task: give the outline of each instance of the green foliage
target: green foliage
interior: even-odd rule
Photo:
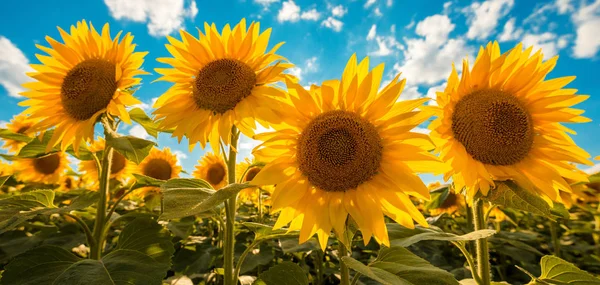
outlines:
[[[116,137],[106,136],[106,144],[111,147],[129,160],[137,164],[141,163],[143,160],[149,153],[152,147],[156,146],[156,143],[151,141],[146,140],[131,136],[122,136]]]
[[[157,124],[149,117],[147,115],[142,109],[138,108],[133,108],[133,109],[129,111],[130,118],[142,126],[148,134],[155,138],[159,137],[158,136],[159,129]]]
[[[47,146],[51,139],[54,131],[51,130],[44,133],[41,140],[39,137],[30,138],[27,144],[21,149],[16,157],[21,158],[35,158],[40,157],[56,152],[60,150],[58,145],[52,149],[49,153],[46,152]],[[72,146],[69,146],[66,151],[70,154],[82,160],[92,160],[92,154],[83,143],[79,148],[78,153],[75,153]]]
[[[12,176],[10,175],[6,176],[1,176],[0,179],[0,187],[4,185],[4,183]]]
[[[33,139],[31,137],[19,133],[15,133],[7,129],[0,129],[0,138],[14,140],[14,141],[25,142],[29,142]]]
[[[541,267],[541,274],[539,278],[533,277],[533,280],[528,284],[533,285],[550,285],[554,284],[559,285],[589,285],[600,284],[600,279],[578,268],[574,265],[566,261],[555,256],[543,256],[540,263]],[[532,275],[527,272],[530,276]]]
[[[271,268],[260,275],[259,278],[268,285],[278,285],[282,284],[295,285],[308,285],[309,281],[304,271],[299,266],[294,263],[290,262],[284,262]]]
[[[455,235],[457,234],[443,232],[440,228],[433,226],[426,228],[420,226],[416,226],[415,229],[409,229],[394,223],[387,224],[390,241],[392,246],[406,247],[423,240],[461,241],[473,241],[478,239],[490,237],[497,232],[493,230],[481,230],[462,235]]]
[[[134,173],[133,176],[135,177],[136,181],[134,187],[133,185],[133,189],[136,189],[144,187],[159,187],[163,185],[166,181],[158,179],[143,175]]]
[[[405,248],[401,247],[393,247],[391,248],[382,248],[379,253],[375,261],[366,265],[350,257],[342,257],[342,261],[349,267],[355,270],[359,273],[379,282],[386,285],[407,285],[430,284],[434,285],[451,284],[455,285],[459,284],[452,274],[434,266],[425,260],[415,255]]]
[[[59,213],[67,213],[71,211],[83,209],[93,204],[98,199],[99,195],[97,192],[85,191],[74,199],[69,205],[62,207],[58,207],[54,205],[55,192],[51,190],[39,190],[35,191],[27,192],[13,196],[0,200],[0,234],[13,229],[22,223],[39,215],[49,215]]]
[[[170,266],[170,260],[173,253],[173,245],[170,240],[170,234],[153,220],[146,218],[137,218],[127,225],[120,235],[116,248],[99,260],[83,259],[62,248],[49,245],[41,246],[28,251],[18,256],[6,266],[0,284],[90,284],[94,285],[113,284],[119,284],[160,285]]]

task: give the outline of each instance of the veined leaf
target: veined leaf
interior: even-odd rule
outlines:
[[[14,141],[25,142],[27,143],[33,140],[33,138],[23,134],[13,132],[7,129],[0,129],[0,138],[13,140]]]
[[[129,111],[130,117],[131,119],[141,125],[145,130],[148,134],[155,138],[159,137],[158,136],[159,129],[157,124],[149,117],[147,115],[142,109],[138,108],[135,108]]]
[[[309,283],[308,279],[305,273],[301,267],[294,263],[287,261],[272,267],[268,270],[260,274],[259,278],[268,285],[278,285],[282,284],[293,285],[308,285]]]
[[[124,156],[129,160],[134,162],[137,164],[141,163],[144,158],[148,155],[150,151],[157,143],[150,141],[131,136],[126,136],[116,137],[106,136],[106,144],[114,148],[114,150],[118,152]]]
[[[164,180],[157,179],[147,176],[139,174],[134,173],[133,175],[136,179],[136,182],[132,189],[137,189],[143,187],[149,187],[147,186],[154,187],[159,187],[165,183],[167,182]]]
[[[491,202],[492,204],[523,211],[546,217],[552,220],[562,216],[563,214],[555,215],[548,203],[538,196],[526,190],[521,188],[515,183],[511,181],[504,181],[498,183],[496,188],[489,192],[488,196],[482,198],[487,201]]]
[[[406,247],[423,240],[433,240],[456,241],[470,241],[489,237],[495,234],[495,231],[489,229],[476,231],[463,235],[458,235],[444,232],[440,229],[434,226],[430,226],[428,229],[420,226],[416,226],[415,229],[409,229],[394,223],[389,223],[387,226],[391,245],[394,246]]]
[[[554,256],[543,256],[540,262],[541,268],[541,276],[533,280],[528,284],[533,285],[545,285],[549,284],[568,285],[600,285],[600,280],[589,273],[578,268],[573,264]]]
[[[292,231],[290,232],[286,229],[280,229],[274,230],[272,226],[256,223],[250,222],[246,222],[241,224],[246,227],[255,233],[255,238],[254,236],[255,241],[260,240],[265,240],[278,238],[285,237],[294,237],[299,235],[299,231]]]

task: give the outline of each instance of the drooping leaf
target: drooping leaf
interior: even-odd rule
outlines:
[[[172,180],[160,186],[162,187],[164,211],[160,217],[161,220],[165,220],[195,215],[211,210],[219,206],[226,200],[235,196],[242,190],[253,186],[246,184],[231,184],[217,191],[208,188],[172,187],[176,182],[170,183]]]
[[[157,124],[149,117],[147,115],[142,109],[138,108],[135,108],[129,111],[130,117],[131,119],[141,125],[145,130],[148,134],[155,138],[159,137],[158,136],[159,129]]]
[[[279,285],[283,284],[292,285],[308,285],[309,283],[308,279],[305,273],[301,267],[294,263],[287,261],[272,267],[268,270],[260,274],[259,278],[268,285]]]
[[[394,223],[387,224],[390,243],[392,246],[405,247],[409,246],[420,241],[427,240],[459,241],[470,241],[489,237],[495,234],[495,230],[491,230],[489,229],[476,231],[463,235],[459,235],[444,232],[437,227],[431,226],[428,228],[417,226],[413,229],[406,228]]]
[[[106,136],[106,142],[107,146],[111,146],[118,152],[129,160],[134,162],[137,164],[141,163],[144,158],[148,155],[150,151],[157,143],[150,141],[131,136],[124,136],[116,137]]]
[[[39,215],[49,215],[57,213],[67,213],[71,211],[83,209],[93,204],[98,199],[99,193],[90,191],[86,191],[76,197],[69,205],[62,207],[56,207],[54,204],[54,191],[50,190],[36,190],[0,200],[0,233],[3,233],[14,228],[22,223]]]
[[[47,146],[51,139],[53,135],[54,130],[50,130],[43,134],[41,141],[39,137],[29,138],[28,142],[18,153],[17,157],[22,158],[35,158],[47,155],[56,152],[60,151],[59,145],[55,146],[48,154],[46,151]],[[89,150],[85,145],[86,144],[81,144],[78,150],[78,153],[75,152],[72,146],[69,146],[66,151],[68,153],[72,155],[81,160],[93,160],[92,154]]]
[[[495,205],[499,205],[503,207],[528,212],[554,220],[558,217],[562,217],[554,214],[547,202],[540,197],[520,187],[515,183],[511,181],[498,182],[496,189],[491,190],[487,197],[481,197]]]
[[[528,284],[535,285],[549,284],[570,285],[600,285],[600,279],[595,277],[589,273],[578,268],[573,264],[554,256],[543,256],[540,262],[541,268],[541,273],[540,277],[533,280]]]
[[[425,204],[425,208],[428,209],[433,209],[441,207],[441,206],[447,198],[450,192],[450,185],[446,184],[430,192],[431,199]]]
[[[139,174],[134,173],[133,176],[135,177],[136,181],[135,186],[134,184],[133,189],[137,189],[143,187],[149,187],[147,186],[154,187],[159,187],[163,184],[167,182],[166,181]]]

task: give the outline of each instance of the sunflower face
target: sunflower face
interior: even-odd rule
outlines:
[[[35,131],[32,130],[32,126],[37,122],[26,115],[21,114],[15,116],[7,125],[7,129],[15,133],[31,136],[35,134]],[[3,147],[13,153],[19,153],[20,149],[27,143],[8,139],[4,139],[4,143]]]
[[[135,164],[127,159],[122,155],[114,150],[111,162],[110,175],[110,179],[115,179],[123,183],[134,177],[131,175],[135,169]],[[99,174],[96,163],[90,159],[89,161],[83,160],[79,162],[79,170],[82,174],[82,181],[91,181],[93,182],[90,188],[97,188],[99,185]],[[104,150],[105,146],[105,141],[101,138],[97,138],[93,143],[88,146],[90,151],[96,153]]]
[[[431,113],[417,110],[428,99],[418,99],[397,102],[405,83],[397,77],[379,91],[384,65],[380,65],[369,71],[368,57],[358,64],[354,55],[348,63],[341,80],[325,81],[321,87],[313,86],[309,90],[291,81],[286,81],[290,103],[282,117],[283,123],[274,125],[275,132],[256,135],[255,139],[265,141],[252,152],[258,159],[267,163],[250,182],[255,185],[276,185],[272,197],[273,210],[281,212],[275,227],[279,228],[290,223],[290,229],[300,230],[300,243],[314,235],[318,235],[321,247],[325,247],[332,227],[337,234],[344,234],[346,220],[349,215],[356,221],[367,243],[373,236],[378,242],[389,245],[384,215],[388,216],[404,226],[414,228],[414,221],[426,226],[426,221],[411,201],[409,195],[424,199],[429,199],[429,191],[415,173],[439,171],[442,164],[426,150],[434,147],[425,134],[411,133],[411,130],[429,118]]]
[[[548,202],[560,201],[559,188],[571,193],[568,181],[586,181],[586,175],[571,163],[591,164],[588,154],[576,145],[565,132],[573,133],[561,123],[574,123],[590,121],[580,115],[584,112],[570,107],[585,100],[588,96],[576,95],[577,89],[562,89],[575,78],[569,77],[544,80],[556,63],[556,57],[544,63],[541,51],[532,55],[532,47],[524,50],[520,44],[502,55],[497,43],[489,43],[486,48],[482,48],[471,70],[466,59],[463,65],[463,74],[460,79],[454,67],[445,90],[437,93],[438,118],[430,124],[431,135],[443,160],[451,166],[445,175],[446,179],[452,177],[457,190],[465,189],[470,202],[479,191],[485,196],[495,185],[494,181],[513,180],[521,187],[538,195]]]
[[[299,168],[311,183],[325,191],[344,191],[355,188],[359,185],[369,180],[379,170],[382,154],[381,139],[374,125],[353,112],[334,110],[317,115],[305,128],[299,138],[297,151]]]
[[[121,41],[119,33],[115,38],[111,38],[108,23],[104,26],[101,33],[97,32],[91,24],[82,21],[71,27],[70,34],[59,28],[64,44],[47,37],[50,48],[38,45],[38,47],[49,55],[37,55],[41,63],[31,65],[36,71],[28,75],[37,81],[23,84],[28,90],[21,94],[28,99],[20,104],[29,107],[24,113],[39,121],[32,127],[33,131],[44,131],[51,128],[56,128],[46,150],[50,150],[60,142],[63,152],[72,143],[76,152],[81,141],[89,141],[93,139],[94,126],[99,116],[103,114],[118,116],[129,124],[130,118],[125,107],[140,103],[126,90],[140,83],[140,79],[133,76],[147,73],[139,69],[146,53],[134,52],[135,46],[132,42],[133,37],[128,33]]]
[[[261,167],[258,167],[256,166],[249,169],[248,170],[245,177],[244,176],[243,182],[248,182],[253,180],[260,171],[261,169]]]
[[[33,182],[49,184],[58,184],[62,178],[62,176],[68,168],[68,161],[66,155],[60,152],[51,154],[37,158],[32,158],[20,159],[14,162],[14,171],[17,175],[17,179],[24,182]]]
[[[266,52],[271,29],[261,32],[259,23],[252,23],[246,28],[246,21],[242,20],[239,24],[232,28],[227,24],[220,33],[214,25],[205,24],[205,30],[200,32],[197,38],[182,30],[181,41],[168,37],[169,43],[166,47],[174,58],[161,58],[157,60],[170,65],[174,68],[159,68],[155,70],[163,76],[159,79],[175,83],[170,89],[157,100],[154,113],[162,128],[175,129],[173,135],[181,139],[186,135],[192,148],[198,141],[204,148],[209,140],[214,152],[220,152],[219,141],[229,142],[231,129],[234,124],[246,135],[253,135],[257,120],[261,125],[276,120],[275,110],[279,110],[281,98],[285,97],[285,93],[272,85],[287,76],[283,72],[292,65],[280,62],[285,59],[275,53],[281,44]]]
[[[165,148],[162,150],[156,149],[158,148],[153,148],[148,156],[139,164],[138,169],[138,173],[157,179],[163,180],[167,180],[178,177],[181,171],[181,167],[177,163],[177,157],[173,154],[171,152],[169,148]]]
[[[228,180],[227,167],[225,163],[222,158],[212,153],[207,153],[200,161],[192,175],[196,178],[202,179],[208,182],[213,188],[218,190],[228,184]]]
[[[148,161],[143,169],[143,173],[148,176],[156,179],[165,180],[169,180],[172,176],[173,169],[171,165],[168,161],[161,159],[153,159]]]

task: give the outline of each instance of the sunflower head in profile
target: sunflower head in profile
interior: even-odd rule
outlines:
[[[116,151],[113,151],[113,155],[111,163],[110,174],[110,179],[114,179],[124,183],[133,177],[132,173],[135,172],[136,164],[126,159],[126,157]],[[79,170],[82,174],[82,181],[92,181],[92,188],[97,188],[99,185],[99,173],[95,161],[91,160],[83,160],[79,162]],[[98,138],[88,146],[89,150],[94,153],[104,151],[105,146],[105,142],[103,138]]]
[[[588,96],[576,95],[577,89],[563,89],[575,77],[565,77],[546,80],[546,76],[556,66],[557,56],[544,62],[541,50],[532,54],[532,46],[524,50],[520,44],[502,55],[497,43],[489,43],[485,48],[481,48],[471,70],[465,58],[460,79],[453,66],[444,92],[437,92],[438,118],[430,124],[431,134],[442,159],[450,166],[445,174],[445,179],[452,177],[456,189],[466,189],[467,200],[470,204],[477,193],[485,195],[495,186],[495,181],[512,180],[521,187],[543,198],[549,203],[560,200],[558,189],[571,189],[563,177],[578,181],[587,181],[587,175],[568,162],[590,164],[589,155],[575,144],[568,134],[574,132],[561,124],[588,122],[587,118],[580,116],[584,111],[570,107],[585,100]]]
[[[416,174],[422,172],[433,172],[443,165],[427,150],[433,148],[433,144],[426,135],[410,131],[430,117],[430,113],[420,110],[428,98],[398,101],[406,81],[397,76],[388,84],[380,89],[384,68],[382,64],[369,71],[369,59],[365,58],[359,64],[354,54],[346,66],[341,80],[325,81],[321,87],[312,86],[309,90],[291,81],[286,80],[291,106],[286,106],[282,124],[273,125],[275,131],[257,135],[253,137],[264,142],[252,151],[258,160],[268,163],[251,182],[256,185],[276,185],[272,197],[273,211],[281,211],[275,227],[279,228],[291,222],[290,229],[300,230],[300,242],[304,242],[317,233],[322,248],[325,248],[332,227],[338,235],[344,234],[347,215],[352,217],[359,227],[367,244],[373,235],[376,241],[389,246],[389,241],[384,214],[406,227],[414,228],[414,221],[427,227],[425,220],[408,196],[413,195],[423,199],[429,199],[429,191]]]
[[[31,119],[28,115],[20,114],[13,117],[11,121],[5,127],[12,132],[29,136],[33,136],[35,133],[32,128],[36,121],[36,120]],[[7,149],[10,152],[14,153],[18,153],[20,150],[26,143],[24,142],[8,139],[3,139],[4,143],[3,148]]]
[[[134,52],[133,36],[128,33],[120,40],[121,32],[111,39],[108,23],[99,34],[91,24],[82,21],[71,27],[69,33],[58,27],[63,43],[48,37],[46,39],[50,46],[35,45],[48,55],[36,55],[41,63],[30,65],[35,71],[27,74],[36,81],[22,85],[28,90],[20,94],[28,99],[19,104],[30,107],[23,112],[31,115],[31,119],[40,120],[33,127],[36,132],[55,127],[55,131],[48,145],[47,152],[59,143],[63,152],[70,144],[77,151],[81,142],[93,140],[94,126],[100,115],[118,116],[124,121],[130,124],[130,118],[125,107],[140,103],[127,91],[141,81],[134,76],[147,73],[139,69],[147,52]]]
[[[433,216],[437,216],[445,213],[451,216],[454,215],[460,215],[462,210],[464,210],[466,205],[465,200],[463,195],[451,190],[453,189],[447,189],[447,194],[443,201],[439,207],[429,209],[429,213]],[[442,186],[440,182],[436,182],[428,185],[428,189],[433,192],[434,191],[439,190]]]
[[[165,147],[161,150],[153,147],[148,156],[138,165],[136,173],[144,175],[155,179],[166,180],[179,177],[182,170],[181,166],[179,166],[177,156],[170,151],[170,149]],[[144,187],[135,191],[136,196],[144,197],[151,192],[159,192],[159,187]]]
[[[69,168],[68,164],[69,164],[66,153],[60,152],[56,152],[37,158],[24,158],[14,161],[13,165],[13,169],[16,174],[17,181],[50,184],[57,184],[61,181],[62,177]]]
[[[560,192],[561,201],[567,209],[569,209],[576,205],[581,206],[591,202],[598,202],[600,198],[598,197],[599,192],[596,185],[593,185],[596,183],[588,183],[576,182],[571,184],[571,192],[561,191]],[[573,182],[572,180],[566,179],[567,182]]]
[[[199,160],[192,175],[193,177],[207,181],[215,190],[217,190],[227,185],[228,183],[228,174],[227,167],[223,158],[219,156],[209,152],[204,155],[201,160]]]
[[[282,73],[293,65],[283,62],[284,58],[275,53],[283,43],[279,43],[267,52],[271,28],[260,33],[260,23],[252,22],[247,28],[245,18],[232,28],[227,24],[220,33],[214,24],[210,25],[205,22],[204,31],[199,30],[198,39],[181,29],[181,41],[168,36],[169,43],[167,47],[173,58],[159,58],[158,61],[172,66],[172,68],[157,68],[156,72],[163,76],[157,80],[173,82],[173,86],[156,101],[154,114],[161,127],[174,130],[173,135],[180,140],[186,135],[192,148],[198,141],[204,149],[208,140],[216,153],[220,150],[219,143],[222,139],[227,146],[230,142],[231,126],[236,125],[244,134],[251,136],[256,126],[256,121],[263,124],[267,121],[280,121],[274,111],[280,107],[279,99],[285,96],[283,92],[272,85],[288,75]]]

